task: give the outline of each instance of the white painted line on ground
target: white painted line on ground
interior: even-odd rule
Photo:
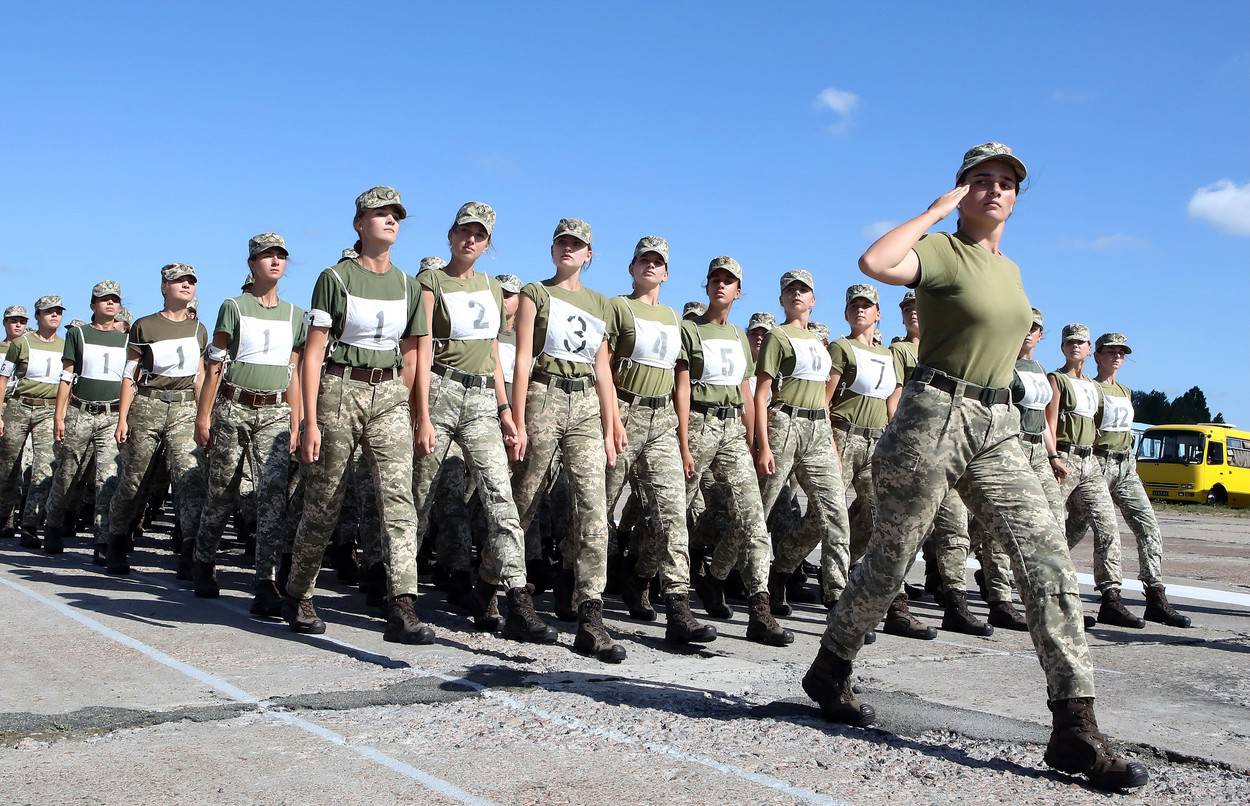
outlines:
[[[465,804],[488,806],[491,802],[468,793],[452,784],[411,765],[387,755],[371,747],[353,744],[340,734],[290,713],[273,710],[268,703],[228,682],[194,666],[190,665],[79,612],[65,604],[0,575],[0,583],[48,607],[110,640],[132,649],[155,661],[216,690],[238,702],[254,705],[264,714],[352,752],[417,782],[434,792]]]

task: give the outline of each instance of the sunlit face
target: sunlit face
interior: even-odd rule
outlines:
[[[803,281],[793,281],[780,293],[780,302],[788,317],[811,311],[814,307],[815,301],[814,290]]]
[[[1090,353],[1090,343],[1087,341],[1080,341],[1073,339],[1062,342],[1062,352],[1066,359],[1071,363],[1080,363],[1085,361],[1088,357]]]
[[[161,288],[163,298],[168,302],[180,302],[184,304],[188,303],[195,297],[196,278],[192,276],[184,276],[170,281],[162,281]]]
[[[725,269],[718,268],[710,272],[707,277],[706,288],[710,304],[730,305],[741,296],[740,282],[732,273]]]
[[[398,236],[400,223],[398,208],[391,206],[369,209],[359,213],[353,225],[362,242],[374,243],[389,246],[394,244]]]
[[[108,321],[116,316],[121,306],[121,301],[118,296],[110,294],[103,297],[93,298],[90,306],[93,313],[93,318],[97,318],[103,321]]]
[[[859,332],[868,329],[880,320],[880,311],[877,305],[864,298],[855,298],[847,305],[844,313],[846,320],[853,330]]]
[[[64,309],[60,307],[55,307],[41,311],[37,311],[35,315],[38,328],[45,331],[50,330],[55,330],[60,327]]]
[[[520,295],[515,293],[504,292],[503,297],[503,301],[505,314],[508,319],[513,319],[519,307]]]
[[[914,301],[901,308],[901,315],[903,324],[909,337],[913,337],[919,335],[919,317],[916,303]]]
[[[1043,328],[1034,325],[1024,339],[1022,346],[1022,352],[1027,352],[1033,350],[1042,339],[1044,335]]]
[[[574,236],[564,233],[553,241],[551,249],[552,260],[557,269],[572,270],[579,270],[585,263],[591,259],[593,253],[589,245]]]
[[[969,192],[959,204],[960,216],[971,219],[987,219],[997,223],[1005,222],[1010,216],[1017,198],[1018,182],[1014,168],[1007,162],[995,159],[987,161],[973,167],[961,179],[961,183],[969,185]]]
[[[1114,346],[1105,346],[1095,352],[1095,360],[1099,370],[1108,373],[1119,370],[1124,364],[1127,353],[1123,346],[1116,345]]]
[[[248,265],[253,277],[259,280],[267,280],[275,284],[284,275],[287,265],[288,257],[286,251],[279,247],[271,247],[248,259]]]
[[[27,318],[18,316],[4,318],[4,323],[6,340],[11,341],[23,335],[27,329]]]
[[[490,236],[484,226],[478,222],[466,222],[466,223],[454,225],[448,233],[449,244],[453,255],[472,261],[477,259],[490,245]]]
[[[634,258],[629,267],[629,274],[636,284],[640,283],[650,287],[661,284],[669,278],[668,267],[662,255],[653,251],[647,251]]]
[[[762,327],[757,327],[747,332],[748,343],[752,353],[753,357],[758,355],[759,350],[768,332],[768,328]]]

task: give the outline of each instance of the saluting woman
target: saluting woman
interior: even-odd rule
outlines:
[[[1004,144],[989,143],[969,149],[956,175],[956,185],[922,213],[881,237],[860,259],[861,271],[880,282],[916,287],[921,329],[919,363],[877,448],[872,467],[878,506],[878,524],[865,556],[830,615],[818,655],[803,680],[803,687],[830,720],[859,725],[871,724],[876,714],[856,699],[851,683],[852,664],[868,631],[886,609],[945,495],[956,485],[971,508],[1010,547],[1032,637],[1046,675],[1053,729],[1044,760],[1054,768],[1087,775],[1095,786],[1116,789],[1144,785],[1148,776],[1144,765],[1117,757],[1098,730],[1093,710],[1093,671],[1082,625],[1078,582],[1060,528],[1017,442],[1019,423],[1008,388],[1019,344],[1030,328],[1031,314],[1018,267],[1001,252],[1002,236],[1027,170]],[[961,215],[955,233],[924,234],[958,207]]]

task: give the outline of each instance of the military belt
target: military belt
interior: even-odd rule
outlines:
[[[871,439],[878,439],[884,434],[884,428],[876,428],[864,427],[856,425],[844,420],[833,420],[833,427],[849,435],[856,436],[860,436]]]
[[[930,367],[918,365],[913,373],[912,380],[938,389],[952,395],[957,395],[978,401],[987,406],[1010,403],[1011,396],[1009,388],[991,388],[972,384]]]
[[[15,395],[16,400],[26,405],[34,407],[43,407],[56,404],[55,398],[44,398],[22,395]]]
[[[781,403],[774,407],[787,415],[815,421],[827,419],[829,415],[827,410],[823,408],[817,409],[813,409],[794,406],[786,403]]]
[[[1092,446],[1078,446],[1067,443],[1058,443],[1057,448],[1060,452],[1064,452],[1083,457],[1088,457],[1092,455],[1094,450]]]
[[[283,400],[284,392],[258,392],[241,388],[223,381],[220,386],[219,394],[228,399],[246,405],[254,407],[264,407],[276,405]]]
[[[629,404],[654,409],[664,408],[670,402],[671,398],[667,396],[656,396],[652,397],[639,395],[619,388],[616,391],[617,398]]]
[[[435,363],[432,368],[433,372],[440,376],[458,383],[468,388],[485,388],[489,385],[493,385],[493,375],[482,375],[467,373],[446,365]]]
[[[1118,462],[1127,459],[1130,455],[1131,451],[1113,451],[1109,449],[1100,447],[1094,447],[1094,455],[1107,458],[1112,461]]]
[[[142,396],[158,400],[165,403],[188,402],[195,400],[195,392],[193,389],[189,390],[163,390],[152,387],[145,386],[138,389],[137,393]]]
[[[331,362],[327,362],[323,368],[326,374],[337,376],[342,378],[374,385],[394,379],[400,372],[394,368],[381,369],[375,368],[358,368]]]
[[[568,393],[583,391],[590,388],[593,384],[593,378],[589,376],[577,378],[569,378],[551,375],[545,371],[536,369],[533,373],[534,380],[549,387],[556,387]]]
[[[741,417],[743,412],[743,407],[735,405],[727,405],[723,406],[695,401],[691,401],[690,407],[692,411],[719,419],[723,420],[734,419]]]
[[[1040,433],[1036,434],[1021,432],[1019,436],[1021,441],[1030,444],[1039,444],[1043,442],[1043,434]]]
[[[71,396],[69,404],[89,414],[96,415],[108,413],[120,412],[120,401],[87,401]]]

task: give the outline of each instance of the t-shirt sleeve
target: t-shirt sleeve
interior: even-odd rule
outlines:
[[[292,320],[293,322],[293,348],[297,350],[302,349],[306,343],[308,330],[307,326],[307,322],[304,315],[304,311],[296,306],[293,306]]]
[[[310,326],[331,328],[336,315],[341,315],[345,308],[345,291],[338,281],[333,277],[331,270],[327,269],[322,272],[314,285],[308,317]]]
[[[621,296],[608,299],[605,320],[605,337],[613,354],[616,354],[627,331],[633,337],[632,328],[629,323],[632,318],[625,309],[628,303]]]
[[[82,338],[81,332],[75,328],[69,332],[66,339],[62,357],[63,361],[71,362],[74,372],[80,371],[81,367],[81,363],[82,350],[80,346]]]
[[[426,319],[426,311],[424,297],[421,286],[409,282],[406,287],[409,298],[409,320],[403,337],[425,336],[429,334],[429,329]]]
[[[202,322],[197,321],[197,339],[199,343],[200,355],[204,355],[206,351],[209,342],[209,338],[207,329]]]
[[[902,386],[905,372],[905,367],[901,351],[891,350],[890,352],[893,362],[896,382],[895,386]]]
[[[754,360],[750,348],[749,342],[744,332],[739,331],[739,338],[743,351],[746,362],[746,370],[744,377],[748,378],[754,375],[756,370]]]
[[[227,300],[222,303],[219,309],[213,333],[225,333],[229,338],[233,339],[238,330],[239,324],[239,319],[236,306],[231,300]]]
[[[420,273],[416,276],[416,280],[422,289],[429,290],[437,296],[438,291],[436,278],[434,270],[428,270]]]
[[[936,233],[923,236],[913,248],[919,258],[920,266],[920,277],[914,288],[935,289],[946,286],[953,279],[957,266],[950,240],[950,236],[944,233]]]
[[[694,357],[698,353],[697,340],[697,334],[694,333],[695,323],[682,320],[679,325],[680,337],[681,342],[677,359],[680,362],[690,365]]]
[[[828,349],[831,361],[831,371],[841,375],[845,375],[848,368],[853,367],[853,362],[844,343],[839,339],[830,343]]]
[[[763,374],[774,378],[778,376],[783,358],[783,348],[780,340],[771,330],[764,338],[759,351],[758,362],[755,368],[755,375]]]
[[[142,320],[134,324],[129,334],[128,345],[128,355],[133,359],[142,359],[146,353],[147,340],[144,331]]]

